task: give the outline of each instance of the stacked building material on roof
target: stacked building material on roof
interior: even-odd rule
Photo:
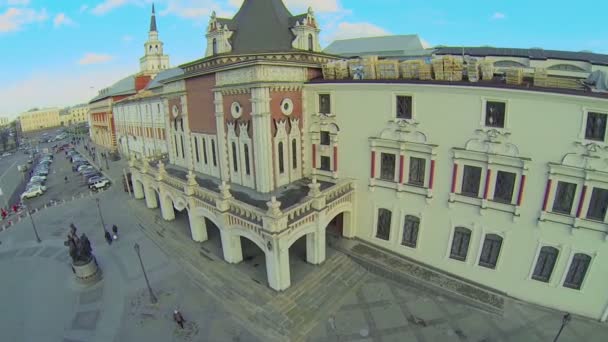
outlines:
[[[419,74],[421,66],[424,65],[424,61],[419,59],[417,60],[408,60],[404,61],[399,64],[400,67],[401,77],[405,79],[419,79]]]
[[[324,64],[323,64],[322,68],[323,78],[328,80],[332,80],[336,79],[335,66],[334,62],[329,62]]]
[[[348,64],[349,63],[345,60],[334,61],[334,68],[335,78],[338,79],[347,79],[350,77]]]
[[[442,58],[436,58],[431,61],[432,69],[434,75],[434,79],[437,80],[445,80],[444,67],[444,62]]]
[[[467,61],[467,65],[466,67],[468,79],[471,82],[478,82],[480,77],[479,70],[479,65],[478,61],[474,59],[471,59]]]
[[[547,77],[547,87],[552,88],[558,88],[574,90],[583,90],[584,88],[583,84],[581,79],[562,77]]]
[[[362,59],[352,59],[348,61],[348,67],[350,75],[353,79],[376,79],[376,65],[378,61],[378,56],[367,56]]]
[[[424,63],[425,64],[421,64],[419,68],[419,79],[422,80],[432,80],[432,66],[433,65]]]
[[[506,83],[509,85],[521,85],[523,82],[523,69],[521,68],[511,68],[506,71]]]
[[[443,68],[445,80],[450,81],[462,81],[463,75],[463,66],[461,58],[457,58],[450,56],[445,56],[443,59]]]
[[[399,79],[399,61],[394,59],[386,59],[384,60],[379,60],[376,64],[376,71],[378,79]]]
[[[492,80],[494,76],[494,66],[492,62],[490,61],[485,61],[485,60],[480,63],[480,65],[482,80],[487,81]]]
[[[535,68],[534,74],[533,77],[533,85],[539,87],[547,87],[548,85],[548,73],[546,68]]]

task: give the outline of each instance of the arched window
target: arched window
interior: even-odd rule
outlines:
[[[218,53],[217,39],[215,38],[213,38],[212,43],[212,54],[215,55]]]
[[[497,67],[518,67],[522,68],[527,67],[526,65],[515,61],[505,60],[501,60],[503,61],[498,61],[494,62],[494,66]]]
[[[404,223],[402,240],[401,244],[410,247],[415,248],[417,244],[417,240],[420,221],[418,217],[407,215],[405,218]]]
[[[471,236],[471,230],[463,227],[455,227],[450,254],[450,258],[462,261],[465,261],[467,256],[469,244]]]
[[[549,246],[545,246],[541,248],[532,277],[533,279],[544,282],[549,282],[558,256],[559,252],[556,248]]]
[[[308,36],[308,51],[313,51],[314,46],[313,43],[314,43],[313,36],[314,35],[310,34]]]
[[[482,248],[482,250],[479,261],[479,265],[485,267],[493,269],[497,266],[497,261],[501,248],[503,239],[501,236],[494,234],[487,234],[485,237]]]
[[[248,144],[244,144],[244,152],[245,166],[246,174],[249,175],[250,175],[250,168],[249,153]]]
[[[380,239],[388,241],[390,236],[391,220],[392,214],[390,210],[381,208],[382,209],[378,209],[377,228],[376,237]]]
[[[234,172],[238,172],[238,163],[237,152],[236,143],[234,142],[232,142],[232,148],[233,166]]]
[[[568,64],[556,64],[558,65],[554,65],[548,68],[548,70],[571,71],[572,72],[585,72],[585,70],[577,66]]]
[[[292,168],[295,169],[297,168],[297,143],[296,139],[293,139],[292,142]]]
[[[278,154],[279,172],[280,174],[284,173],[284,158],[283,143],[281,142],[279,142],[278,147]]]
[[[576,253],[573,257],[565,280],[563,286],[574,289],[580,289],[582,284],[591,261],[591,256],[584,254],[580,253]]]

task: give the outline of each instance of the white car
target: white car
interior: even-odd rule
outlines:
[[[30,181],[37,182],[45,182],[47,178],[46,176],[38,175],[31,177]]]
[[[106,178],[101,178],[89,186],[90,189],[92,190],[96,190],[103,189],[109,186],[111,181]]]
[[[2,158],[3,157],[11,156],[11,153],[10,152],[6,152],[2,154]]]
[[[41,186],[39,186],[35,185],[27,189],[21,195],[21,200],[39,196],[43,194],[44,192]]]
[[[40,187],[43,192],[47,190],[47,187],[44,185],[38,182],[31,182],[27,184],[26,189],[27,190],[33,187],[38,186]]]

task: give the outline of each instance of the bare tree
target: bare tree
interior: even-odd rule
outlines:
[[[5,152],[7,149],[9,137],[9,130],[5,129],[4,128],[1,132],[0,130],[0,142],[2,145]]]

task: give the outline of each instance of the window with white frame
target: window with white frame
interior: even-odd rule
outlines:
[[[591,262],[591,256],[581,253],[576,253],[573,257],[570,264],[563,286],[568,288],[575,289],[579,290],[581,287]]]
[[[450,252],[450,258],[461,261],[465,261],[468,253],[468,250],[471,237],[471,230],[467,228],[461,227],[456,227],[454,230]]]
[[[387,153],[381,153],[380,174],[380,179],[393,182],[395,179],[396,157],[395,154]]]
[[[324,114],[330,114],[331,112],[331,99],[330,94],[319,94],[318,97],[319,113]]]
[[[553,212],[567,215],[571,215],[573,206],[574,198],[576,194],[577,184],[567,182],[563,181],[558,181],[557,187],[554,199],[552,210]]]
[[[376,237],[380,239],[388,241],[390,238],[390,233],[392,214],[390,210],[382,208],[378,209],[377,218]]]
[[[594,187],[592,193],[588,208],[586,218],[592,220],[600,221],[604,222],[606,218],[606,214],[608,207],[608,190],[597,187]]]
[[[515,184],[516,178],[516,174],[512,172],[498,171],[496,177],[495,187],[494,192],[493,200],[504,203],[511,203],[513,199],[513,195]]]
[[[419,186],[424,186],[425,182],[425,177],[426,173],[425,171],[426,159],[414,157],[410,157],[409,162],[409,168],[408,183],[412,185]]]
[[[324,171],[331,171],[331,160],[329,156],[321,156],[320,159],[320,169]]]
[[[412,97],[404,95],[396,95],[396,112],[395,114],[397,119],[405,119],[412,120]]]
[[[558,258],[559,252],[555,247],[547,246],[543,246],[540,250],[536,263],[532,277],[532,279],[537,280],[543,282],[549,282],[556,263]]]
[[[406,215],[404,221],[402,239],[401,244],[408,247],[416,248],[417,244],[420,221],[418,217],[410,215]]]
[[[480,253],[479,265],[488,268],[495,269],[497,264],[498,259],[502,245],[503,238],[501,236],[494,234],[486,234],[483,244],[481,254]]]
[[[585,139],[595,141],[604,142],[606,135],[606,128],[607,124],[608,114],[589,111],[586,115]]]
[[[320,145],[327,146],[328,146],[331,144],[331,140],[330,133],[329,131],[321,131],[320,134]]]
[[[479,197],[480,184],[482,171],[481,167],[478,167],[469,165],[465,165],[463,169],[462,185],[461,190],[461,194],[470,197]]]

